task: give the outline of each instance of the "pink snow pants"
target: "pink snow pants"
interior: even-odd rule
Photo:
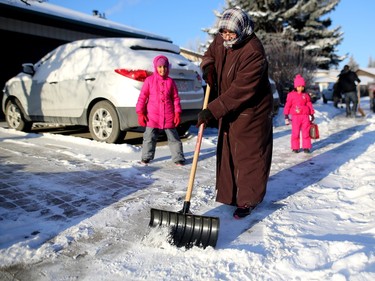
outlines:
[[[300,137],[302,134],[302,149],[311,149],[312,146],[311,141],[310,134],[309,136],[310,124],[309,115],[292,115],[292,123],[291,144],[291,148],[292,150],[297,149],[298,151],[301,147]]]

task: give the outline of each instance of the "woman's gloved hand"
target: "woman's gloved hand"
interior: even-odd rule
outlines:
[[[206,126],[210,120],[214,118],[214,117],[209,109],[205,109],[200,112],[199,111],[198,117],[198,121],[196,125],[197,128],[202,124],[204,123],[205,125]]]

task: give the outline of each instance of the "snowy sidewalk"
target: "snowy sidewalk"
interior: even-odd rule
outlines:
[[[374,280],[375,264],[374,180],[375,116],[371,113],[365,118],[348,119],[342,116],[343,111],[328,104],[318,103],[316,117],[322,138],[313,142],[312,154],[295,154],[290,151],[290,127],[280,125],[283,121],[282,114],[275,119],[273,161],[266,197],[250,216],[242,220],[233,220],[233,207],[215,203],[215,152],[217,137],[216,130],[205,130],[192,199],[191,211],[196,214],[220,217],[219,239],[216,248],[183,250],[167,243],[167,233],[148,229],[150,207],[178,211],[182,206],[189,176],[196,138],[187,139],[183,144],[188,165],[177,168],[171,161],[168,146],[157,147],[155,160],[148,166],[139,165],[140,148],[129,144],[110,145],[70,136],[47,134],[28,134],[0,128],[0,280],[40,281],[87,280],[94,281],[153,280],[157,281],[176,280],[332,280]],[[191,128],[193,136],[197,133]]]
[[[100,210],[118,201],[133,191],[142,188],[142,181],[122,176],[122,172],[111,169],[106,169],[101,165],[89,164],[85,161],[80,161],[75,157],[56,153],[56,158],[52,159],[51,149],[56,149],[60,147],[39,147],[30,145],[18,146],[15,151],[13,142],[2,142],[0,148],[0,221],[4,222],[25,216],[30,216],[35,220],[64,223],[68,227],[73,223],[91,216]],[[15,235],[12,241],[8,241],[9,245],[23,239]],[[35,235],[40,232],[36,229],[27,235]],[[11,228],[24,226],[15,224]],[[24,238],[25,233],[21,233]]]

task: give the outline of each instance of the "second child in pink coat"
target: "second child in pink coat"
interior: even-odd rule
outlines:
[[[172,156],[172,161],[179,166],[183,165],[185,161],[182,144],[176,129],[180,122],[181,106],[177,87],[173,79],[168,76],[169,74],[170,65],[167,57],[160,55],[155,57],[153,61],[154,67],[154,73],[145,79],[144,83],[139,96],[136,106],[136,112],[138,115],[138,122],[141,126],[146,127],[143,135],[142,158],[141,162],[147,164],[154,159],[157,139],[161,131],[164,131],[168,139],[168,143]]]
[[[290,124],[290,116],[291,118],[292,131],[291,136],[291,148],[293,152],[298,153],[301,147],[301,135],[302,137],[302,148],[305,153],[309,153],[312,147],[311,138],[309,133],[310,129],[310,125],[314,118],[314,111],[312,103],[310,97],[308,93],[304,92],[305,88],[305,81],[303,77],[299,74],[295,77],[294,84],[294,90],[288,93],[286,103],[284,108],[285,122],[286,126]]]

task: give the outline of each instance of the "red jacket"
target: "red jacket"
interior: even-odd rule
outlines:
[[[151,76],[147,77],[142,88],[137,102],[136,109],[137,114],[141,113],[145,114],[148,118],[147,126],[153,128],[166,129],[175,128],[174,121],[175,113],[181,113],[180,96],[179,98],[177,87],[173,79],[169,77],[163,78],[156,71]]]
[[[313,115],[314,111],[310,97],[308,93],[299,93],[296,91],[292,91],[288,93],[286,103],[284,107],[284,115]]]

